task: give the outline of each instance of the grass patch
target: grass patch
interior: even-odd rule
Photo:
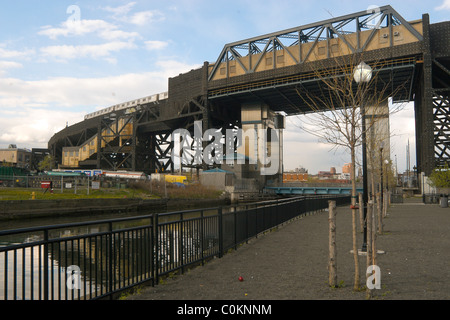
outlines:
[[[89,196],[86,189],[77,190],[76,195],[74,190],[66,189],[62,194],[60,190],[54,190],[53,194],[48,191],[44,193],[42,189],[12,188],[0,188],[0,200],[31,200],[33,191],[35,194],[35,200],[47,200],[70,199],[83,199],[128,198],[153,198],[150,194],[143,193],[133,189],[112,189],[90,190]]]
[[[181,187],[168,183],[164,186],[164,182],[140,182],[132,182],[125,188],[102,188],[98,190],[89,189],[89,195],[86,187],[77,187],[77,192],[73,189],[64,189],[62,193],[60,189],[54,189],[52,194],[48,191],[44,193],[44,189],[20,188],[0,188],[0,201],[5,200],[31,200],[33,191],[37,200],[79,199],[106,199],[129,198],[152,199],[158,199],[167,197],[169,199],[219,199],[223,192],[197,184],[191,184]]]
[[[139,181],[130,184],[130,188],[136,189],[153,195],[157,197],[162,198],[175,199],[216,199],[220,198],[223,192],[219,190],[213,188],[207,187],[197,183],[190,184],[183,186],[178,186],[174,184],[155,181],[149,182],[151,181],[142,182],[144,181]]]

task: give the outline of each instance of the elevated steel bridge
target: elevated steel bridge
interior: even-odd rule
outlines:
[[[55,134],[50,140],[48,146],[50,151],[62,167],[74,167],[113,169],[153,172],[174,169],[170,154],[174,145],[169,137],[174,129],[184,128],[193,132],[194,121],[202,121],[204,130],[211,128],[241,128],[246,119],[242,119],[243,106],[254,104],[267,106],[273,112],[288,116],[312,112],[301,97],[301,92],[316,92],[322,90],[320,76],[338,77],[351,72],[351,60],[363,58],[376,71],[382,82],[392,84],[390,93],[394,102],[414,101],[416,124],[416,142],[418,172],[424,172],[428,175],[438,165],[449,162],[450,156],[450,22],[430,24],[429,15],[425,13],[415,21],[407,21],[389,5],[372,10],[364,11],[227,44],[214,63],[205,62],[202,68],[168,79],[168,93],[135,100],[111,107]]]

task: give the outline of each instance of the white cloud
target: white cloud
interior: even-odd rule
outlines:
[[[161,21],[165,19],[164,15],[160,12],[156,10],[154,11],[144,11],[136,13],[126,20],[128,22],[137,25],[142,26],[152,22]]]
[[[318,137],[306,132],[298,127],[303,125],[303,121],[302,116],[291,116],[287,117],[286,128],[283,133],[284,165],[284,170],[291,170],[301,166],[308,170],[310,174],[315,174],[319,171],[327,171],[332,166],[336,167],[337,171],[341,170],[343,164],[349,162],[348,152],[345,148],[333,149],[333,145],[320,142]]]
[[[0,61],[0,76],[5,74],[7,69],[16,69],[21,68],[24,66],[20,63],[11,61]]]
[[[201,64],[195,65],[187,65],[184,63],[178,61],[172,60],[162,60],[156,62],[156,66],[163,70],[164,77],[167,79],[178,75],[181,73],[185,73],[191,70],[199,68],[203,66]]]
[[[114,7],[104,7],[103,9],[106,11],[113,13],[115,17],[119,16],[123,16],[129,13],[136,3],[137,2],[131,2],[125,5],[113,8]]]
[[[122,31],[115,25],[103,20],[81,20],[77,21],[66,21],[61,23],[60,27],[52,28],[54,27],[48,26],[42,27],[42,30],[37,34],[46,36],[54,40],[61,36],[65,37],[74,36],[81,36],[89,34],[95,34],[101,38],[109,40],[128,39],[135,39],[140,37],[139,33]]]
[[[17,68],[21,68],[24,66],[20,63],[11,61],[0,61],[0,70],[5,69]]]
[[[168,78],[183,72],[199,67],[171,60],[156,62],[158,70],[153,72],[123,74],[118,76],[95,78],[83,78],[61,77],[35,81],[29,81],[13,78],[0,78],[0,110],[2,110],[2,117],[0,117],[0,146],[15,143],[23,147],[46,147],[47,143],[51,136],[65,127],[66,121],[71,125],[83,120],[84,115],[101,108],[162,92],[167,91]]]
[[[132,42],[116,41],[107,43],[95,45],[78,45],[80,46],[66,45],[50,46],[41,48],[40,50],[43,55],[51,57],[62,60],[85,58],[92,58],[96,59],[100,58],[104,58],[111,60],[110,56],[112,52],[117,52],[124,49],[133,49],[137,46]]]
[[[439,6],[434,9],[436,10],[450,10],[450,0],[444,0],[442,4]]]
[[[165,48],[168,46],[168,42],[164,41],[145,41],[145,43],[146,49],[150,51],[155,50],[160,50]]]
[[[103,107],[161,92],[167,90],[168,78],[198,67],[171,60],[161,61],[156,63],[158,70],[153,72],[133,73],[124,74],[117,76],[94,78],[56,77],[44,80],[34,81],[29,81],[13,78],[0,78],[0,108],[11,108],[25,106],[52,106],[53,104],[59,107],[68,108],[82,105],[87,106],[97,105]]]
[[[0,118],[0,146],[5,146],[12,143],[24,148],[46,148],[50,137],[56,132],[57,132],[64,128],[67,121],[71,119],[78,118],[82,116],[80,112],[74,112],[63,110],[56,112],[48,109],[36,108],[25,108],[20,112],[16,112],[13,116]]]
[[[113,8],[108,6],[103,8],[105,11],[113,13],[113,18],[119,21],[141,26],[154,22],[164,20],[165,18],[164,14],[157,10],[150,10],[137,12],[131,15],[132,16],[128,15],[132,9],[136,4],[136,2],[131,2],[125,5]]]
[[[102,39],[109,40],[116,40],[120,39],[127,40],[127,39],[132,40],[141,38],[140,34],[136,32],[129,32],[121,30],[105,30],[100,32],[99,31],[99,35]]]
[[[0,46],[0,58],[4,59],[19,58],[26,58],[35,53],[35,51],[31,49],[26,49],[22,51],[12,50],[5,49]]]
[[[96,32],[99,30],[110,29],[111,27],[109,23],[105,21],[101,20],[81,20],[73,22],[66,21],[62,22],[60,27],[56,27],[56,28],[49,26],[42,27],[42,31],[38,32],[39,35],[47,36],[51,39],[55,40],[60,36],[66,37],[72,35],[76,35],[78,36]]]

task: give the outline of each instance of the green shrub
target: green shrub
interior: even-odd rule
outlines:
[[[435,168],[429,178],[431,183],[429,184],[433,187],[440,188],[446,188],[450,187],[450,169],[447,164],[443,167]]]

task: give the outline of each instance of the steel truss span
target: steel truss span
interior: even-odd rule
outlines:
[[[331,58],[345,54],[355,54],[376,49],[375,46],[393,48],[399,41],[411,42],[424,40],[417,23],[409,23],[390,6],[384,6],[344,16],[281,31],[228,44],[224,48],[211,70],[208,79],[213,80],[219,78],[219,74],[228,77],[233,75],[228,67],[224,72],[217,72],[222,68],[224,63],[228,65],[232,62],[236,62],[246,74],[257,72],[264,60],[269,58],[270,64],[265,64],[270,68],[276,68],[278,64],[286,63],[283,59],[287,57],[292,64],[301,64],[319,59]],[[401,32],[407,33],[410,39],[404,40]],[[381,37],[377,44],[372,40],[377,37]],[[281,59],[279,53],[284,54]]]

